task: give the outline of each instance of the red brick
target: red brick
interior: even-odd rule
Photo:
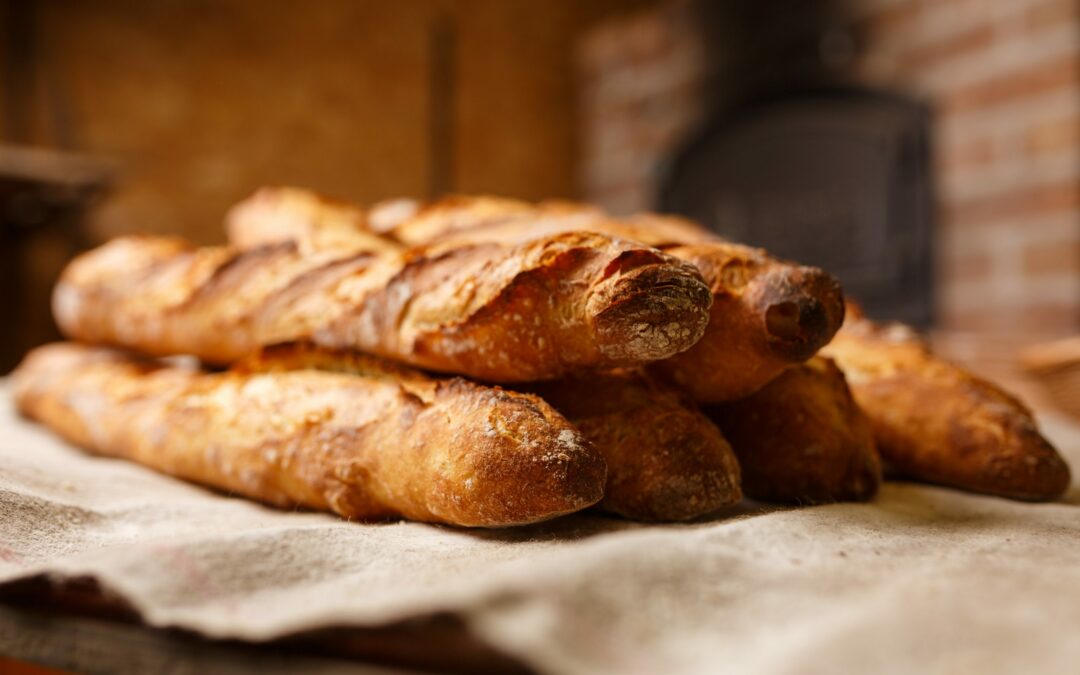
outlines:
[[[1022,254],[1022,270],[1025,275],[1031,277],[1059,275],[1063,273],[1076,275],[1076,283],[1080,285],[1080,239],[1062,241],[1056,240],[1036,242],[1027,245]]]
[[[948,90],[938,99],[936,106],[941,113],[954,114],[961,111],[984,108],[1066,87],[1077,88],[1080,84],[1080,61],[1074,53],[1065,57],[1050,60],[1025,69],[1007,73],[980,83]]]
[[[1019,303],[996,303],[983,307],[967,307],[950,311],[945,309],[940,313],[939,322],[942,328],[948,331],[995,333],[1013,336],[1041,336],[1070,333],[1080,327],[1080,312],[1074,304],[1058,301],[1044,301],[1036,297],[1025,299]]]
[[[991,312],[985,309],[981,310],[950,310],[942,307],[938,319],[941,329],[948,332],[984,332],[994,324],[994,318]]]
[[[1080,116],[1069,116],[1061,118],[1039,122],[1026,131],[1024,139],[1024,147],[1026,151],[1034,155],[1040,155],[1053,154],[1059,152],[1070,152],[1077,153],[1080,149]],[[1080,97],[1080,90],[1076,93]]]
[[[915,50],[906,59],[908,68],[917,69],[932,67],[934,64],[991,46],[998,33],[993,24],[978,24],[957,35],[941,41],[935,42]]]
[[[968,168],[985,166],[994,162],[999,156],[996,143],[992,138],[981,137],[952,148],[945,148],[940,146],[935,158],[937,168],[943,171],[961,170]]]
[[[882,35],[895,35],[900,32],[910,32],[920,12],[917,2],[909,0],[905,2],[899,2],[887,7],[872,10],[852,23],[852,29],[858,37],[860,43],[868,45],[871,51]]]
[[[946,284],[961,283],[967,284],[986,279],[992,276],[993,270],[992,260],[985,251],[966,253],[949,257],[941,262],[939,266],[938,274],[941,281]]]
[[[1037,4],[1027,10],[1023,23],[1024,28],[1037,30],[1041,28],[1060,25],[1069,22],[1076,22],[1080,17],[1077,0],[1052,0]]]
[[[1017,191],[1001,193],[957,204],[944,204],[944,217],[952,224],[963,226],[978,225],[989,220],[1011,218],[1040,216],[1080,208],[1080,182],[1073,180],[1066,182],[1036,186]]]
[[[1034,298],[1030,303],[1026,304],[1007,314],[1003,318],[1002,327],[1007,331],[1021,331],[1025,334],[1037,335],[1060,334],[1067,334],[1076,331],[1080,324],[1080,313],[1075,305],[1060,302],[1052,303],[1043,303]]]

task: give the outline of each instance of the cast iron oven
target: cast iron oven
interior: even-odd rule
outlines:
[[[872,91],[839,88],[786,94],[748,104],[718,119],[675,157],[662,191],[662,208],[702,221],[725,237],[767,248],[774,254],[825,268],[840,277],[849,296],[858,299],[872,316],[898,319],[925,327],[932,320],[931,210],[926,109],[905,99]]]
[[[900,319],[925,328],[932,322],[932,221],[928,109],[898,94],[861,88],[855,63],[862,37],[858,18],[844,0],[700,0],[693,5],[706,50],[706,124],[671,159],[661,187],[660,204],[666,210],[697,218],[725,236],[765,247],[777,255],[826,268],[840,278],[850,296],[861,301],[871,317]]]

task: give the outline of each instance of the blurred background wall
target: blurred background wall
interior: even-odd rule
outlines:
[[[665,207],[699,216],[722,231],[740,217],[736,234],[814,263],[820,254],[876,310],[957,335],[1040,337],[1074,332],[1080,322],[1080,15],[1076,0],[478,0],[321,0],[315,3],[286,0],[0,0],[0,221],[0,281],[12,326],[0,336],[0,370],[6,370],[26,347],[55,336],[47,311],[48,291],[62,263],[75,251],[126,231],[173,232],[204,243],[220,241],[224,210],[262,184],[298,184],[361,203],[401,195],[485,192],[529,199],[586,198],[619,212]],[[713,199],[724,192],[757,191],[758,215]],[[833,182],[793,199],[792,181]],[[826,123],[838,143],[815,146],[818,123]],[[766,122],[783,111],[771,130],[745,127],[746,120]]]
[[[0,171],[9,189],[0,190],[0,280],[12,326],[0,334],[0,372],[7,371],[26,348],[56,335],[48,313],[48,293],[61,264],[76,250],[124,232],[170,232],[204,243],[221,241],[224,210],[262,184],[292,184],[313,187],[337,197],[365,202],[397,196],[483,191],[530,199],[578,195],[576,163],[579,152],[575,44],[583,31],[605,17],[650,4],[639,0],[467,0],[317,0],[2,0],[0,10]],[[26,147],[61,153],[26,153]]]
[[[644,4],[630,1],[407,0],[403,2],[256,0],[10,0],[5,7],[6,34],[5,93],[5,140],[54,147],[107,158],[117,163],[117,187],[91,222],[96,237],[134,230],[179,232],[203,242],[219,241],[222,211],[261,184],[276,183],[308,184],[344,198],[367,201],[403,194],[484,190],[529,198],[576,194],[576,95],[573,45],[581,31],[608,13]]]
[[[933,324],[942,330],[1025,340],[1075,331],[1080,323],[1080,5],[1076,0],[853,0],[841,2],[732,1],[716,3],[671,2],[595,27],[580,41],[578,56],[583,76],[583,182],[586,198],[620,212],[659,206],[660,189],[672,159],[695,130],[753,89],[859,86],[908,99],[927,108],[931,155],[927,170],[931,189]],[[817,61],[819,66],[808,76],[806,64]]]

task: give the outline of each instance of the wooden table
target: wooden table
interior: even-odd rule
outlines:
[[[39,579],[0,589],[0,675],[33,675],[42,671],[28,664],[78,672],[135,675],[164,672],[173,675],[213,675],[219,673],[258,673],[262,675],[297,673],[372,675],[415,672],[528,673],[523,666],[473,639],[459,621],[449,616],[373,629],[326,629],[263,644],[208,639],[183,631],[152,628],[141,623],[135,611],[120,601],[103,594],[94,582],[82,581],[61,586]],[[8,665],[3,667],[3,657],[9,657]]]

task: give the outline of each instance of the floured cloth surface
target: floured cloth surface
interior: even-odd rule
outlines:
[[[579,515],[539,526],[503,531],[469,531],[410,523],[356,524],[327,515],[278,511],[201,489],[122,461],[90,457],[16,416],[6,387],[0,390],[0,583],[47,573],[57,578],[92,577],[134,606],[151,625],[180,627],[210,636],[258,641],[327,626],[377,626],[446,611],[458,616],[477,638],[543,673],[705,673],[1076,673],[1080,667],[1080,490],[1075,485],[1062,504],[1025,504],[902,483],[888,483],[875,503],[794,509],[742,509],[691,525],[644,526],[598,515]],[[1046,430],[1080,474],[1080,431],[1061,420],[1049,420]]]

